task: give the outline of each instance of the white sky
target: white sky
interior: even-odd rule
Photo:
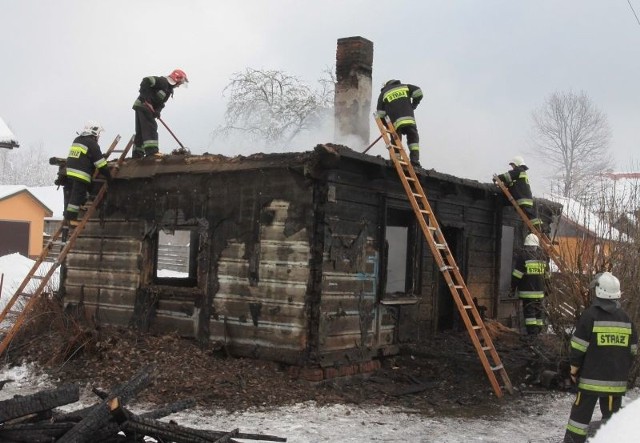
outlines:
[[[163,113],[163,119],[193,153],[248,154],[228,145],[211,141],[211,131],[223,121],[225,101],[221,94],[232,73],[251,68],[283,70],[313,85],[326,67],[334,65],[337,38],[360,35],[374,42],[374,95],[383,81],[393,77],[421,86],[426,96],[416,113],[421,137],[423,167],[489,182],[492,174],[508,169],[508,159],[522,153],[530,166],[534,191],[544,168],[527,153],[532,113],[553,91],[584,90],[598,107],[607,114],[613,132],[612,151],[619,170],[629,170],[637,148],[640,114],[637,99],[640,95],[639,68],[640,27],[626,0],[522,0],[437,0],[411,1],[331,0],[301,4],[292,0],[213,2],[206,0],[113,0],[106,2],[71,0],[1,0],[0,6],[3,34],[0,52],[3,68],[0,90],[0,114],[21,142],[20,150],[42,145],[51,155],[63,156],[75,134],[89,118],[99,120],[107,130],[101,142],[106,145],[119,133],[125,141],[134,133],[134,115],[131,109],[141,79],[148,75],[165,75],[178,66],[187,72],[191,82],[187,89],[179,87]],[[333,141],[331,130],[306,145],[291,147],[295,150],[310,150],[315,144]],[[161,125],[160,142],[165,151],[178,147]],[[369,152],[387,157],[381,142]],[[640,14],[640,0],[631,0],[631,4]],[[371,140],[378,136],[372,122]]]

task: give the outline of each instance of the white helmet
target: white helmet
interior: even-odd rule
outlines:
[[[538,247],[540,246],[539,241],[539,239],[535,234],[531,233],[525,237],[524,244],[524,246],[533,246]]]
[[[81,135],[91,135],[97,137],[99,137],[102,132],[104,131],[104,128],[98,122],[93,120],[89,120],[85,125]]]
[[[595,297],[603,299],[618,299],[621,297],[620,284],[619,279],[609,272],[604,272],[596,275],[590,286],[591,288],[595,288]]]
[[[515,156],[510,162],[509,164],[513,164],[516,166],[526,166],[525,162],[522,156]]]

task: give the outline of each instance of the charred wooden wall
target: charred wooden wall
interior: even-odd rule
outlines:
[[[395,353],[399,344],[429,337],[436,331],[455,327],[456,314],[448,289],[415,222],[410,229],[415,302],[406,305],[383,299],[385,229],[389,207],[414,215],[397,175],[385,159],[364,156],[345,148],[319,146],[315,153],[220,162],[204,157],[136,161],[123,166],[98,216],[90,222],[67,261],[66,302],[84,307],[97,321],[159,332],[173,331],[207,342],[220,342],[232,353],[298,364],[318,363],[322,365],[368,360],[374,355]],[[491,314],[498,311],[497,284],[502,213],[496,206],[495,190],[489,186],[430,171],[420,178],[470,291]],[[197,243],[197,273],[190,284],[176,284],[156,277],[154,268],[158,230],[192,230]]]
[[[413,211],[395,171],[384,161],[362,162],[357,154],[350,158],[344,150],[341,162],[326,175],[326,200],[322,205],[322,219],[325,224],[321,296],[318,304],[321,359],[335,360],[341,354],[348,359],[368,355],[392,352],[397,344],[428,338],[436,331],[459,327],[457,313],[447,286],[416,223],[411,226],[410,238],[415,241],[415,304],[385,303],[381,279],[385,270],[383,248],[388,208],[403,210],[413,219]],[[497,293],[500,247],[501,210],[493,186],[431,172],[420,176],[423,186],[472,295],[477,297],[479,305],[486,307],[489,317],[497,311]],[[346,354],[347,343],[354,343],[355,347]]]
[[[224,343],[234,353],[296,362],[307,349],[308,319],[306,309],[311,253],[309,227],[313,227],[312,186],[299,171],[273,168],[212,174],[174,173],[158,174],[153,177],[118,180],[112,185],[99,219],[92,222],[82,234],[73,253],[69,255],[66,283],[66,302],[74,304],[81,303],[98,321],[161,332],[176,331],[183,335]],[[195,285],[183,287],[154,279],[154,237],[159,229],[192,229],[198,233],[197,277]]]

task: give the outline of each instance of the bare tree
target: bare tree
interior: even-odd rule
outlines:
[[[214,137],[227,136],[234,132],[240,132],[255,140],[261,140],[274,146],[281,147],[286,145],[300,133],[316,127],[325,115],[329,115],[332,108],[334,82],[330,79],[320,79],[320,89],[315,90],[298,79],[281,71],[272,71],[247,68],[244,72],[234,73],[224,92],[231,93],[225,114],[225,124],[214,130]]]
[[[11,150],[0,149],[0,184],[7,185],[48,186],[53,185],[57,172],[57,168],[50,166],[47,155],[42,144],[33,146],[23,147]]]
[[[611,133],[606,115],[598,109],[584,92],[577,94],[570,92],[555,92],[549,96],[543,106],[532,113],[533,121],[533,143],[535,147],[535,154],[551,167],[551,178],[563,196],[583,196],[588,190],[589,186],[597,175],[610,168],[612,164],[609,152]]]

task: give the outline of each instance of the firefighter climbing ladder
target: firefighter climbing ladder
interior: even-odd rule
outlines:
[[[505,196],[515,209],[518,214],[528,228],[530,232],[537,236],[543,249],[547,255],[557,266],[561,273],[572,276],[571,280],[575,291],[581,295],[588,306],[588,303],[588,291],[584,288],[567,263],[554,246],[550,238],[533,225],[525,212],[520,207],[504,183],[499,176],[494,174],[493,179]]]
[[[480,315],[441,230],[417,176],[402,145],[402,142],[388,118],[384,121],[376,116],[376,122],[389,151],[390,157],[399,176],[412,207],[439,269],[445,278],[455,303],[490,382],[497,397],[501,398],[503,394],[501,387],[496,377],[496,372],[500,375],[503,383],[508,392],[512,394],[512,385]]]
[[[54,272],[64,261],[68,253],[73,246],[77,237],[102,201],[108,187],[104,182],[92,202],[87,207],[84,216],[65,242],[60,241],[63,232],[64,222],[60,225],[14,294],[0,314],[0,355],[4,352],[27,319],[31,310],[35,306],[38,299],[42,295]],[[121,153],[111,171],[113,176],[116,176],[120,166],[125,158],[133,143],[133,136],[124,149],[119,151],[115,149],[120,139],[118,134],[106,152],[106,159],[113,153]],[[61,246],[60,253],[44,275],[37,273],[54,246]],[[30,283],[37,288],[32,292],[24,292]]]

